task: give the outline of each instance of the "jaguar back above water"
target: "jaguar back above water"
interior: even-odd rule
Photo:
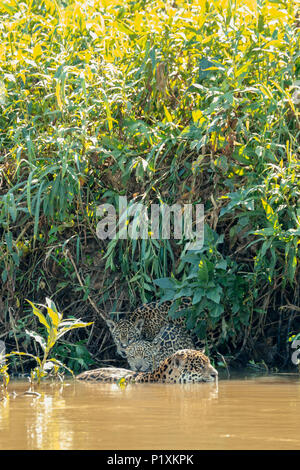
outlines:
[[[184,349],[176,352],[166,359],[152,372],[136,372],[126,369],[111,367],[101,368],[83,372],[77,376],[78,380],[107,383],[115,383],[124,378],[127,383],[168,383],[179,384],[188,383],[209,382],[216,381],[218,377],[218,372],[211,364],[209,359],[203,352],[190,349]]]

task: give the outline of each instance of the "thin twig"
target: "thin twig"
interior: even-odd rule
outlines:
[[[287,309],[294,310],[298,312],[300,312],[300,307],[297,306],[289,303],[286,305],[282,305],[284,306],[279,307],[279,309]]]

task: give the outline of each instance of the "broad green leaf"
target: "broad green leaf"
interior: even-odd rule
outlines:
[[[68,327],[67,327],[60,329],[59,330],[57,336],[57,340],[61,338],[64,334],[73,329],[80,328],[84,328],[93,324],[93,322],[85,323],[78,323],[78,322],[74,324]]]
[[[134,32],[129,26],[128,26],[123,22],[119,20],[114,24],[116,24],[119,30],[120,31],[125,33],[129,35],[133,35],[136,36],[135,30]]]
[[[209,312],[211,317],[213,318],[217,318],[221,316],[224,311],[224,309],[223,305],[219,304],[215,304],[210,310]]]
[[[194,305],[200,302],[204,295],[205,290],[201,288],[197,288],[195,291],[194,296],[193,294],[193,299],[192,304]]]
[[[160,279],[155,279],[153,282],[159,287],[163,289],[175,289],[176,285],[176,281],[171,278],[162,278]]]
[[[221,288],[217,287],[215,288],[213,288],[206,291],[206,294],[207,298],[218,304],[220,303],[221,296],[222,290]]]
[[[50,330],[50,326],[47,321],[45,316],[43,314],[32,302],[27,299],[26,299],[27,301],[32,307],[34,315],[36,315],[38,318],[41,324],[42,324],[47,328],[48,334]]]
[[[58,312],[54,303],[51,299],[47,298],[46,299],[47,309],[47,313],[49,316],[52,322],[53,327],[56,329],[57,329],[62,319],[62,314]]]

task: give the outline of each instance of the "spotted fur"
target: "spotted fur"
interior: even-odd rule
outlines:
[[[152,342],[144,340],[138,340],[130,344],[124,351],[130,367],[133,371],[151,371],[158,367],[159,363],[168,357],[173,353],[181,349],[194,349],[194,344],[188,332],[181,327],[171,323],[161,328],[160,332],[157,334]]]
[[[124,350],[131,344],[141,338],[142,331],[144,320],[142,319],[138,319],[135,321],[130,321],[126,319],[122,319],[115,323],[113,320],[105,320],[110,330],[113,339],[116,345],[118,354],[122,356],[122,357],[126,357]]]
[[[175,319],[171,319],[168,315],[171,308],[175,301],[166,301],[164,302],[153,302],[145,304],[133,311],[129,318],[123,319],[116,322],[112,320],[105,320],[109,328],[117,348],[117,352],[123,357],[125,357],[124,349],[137,340],[144,339],[151,342],[160,331],[162,327],[168,325],[170,322],[177,325],[182,326],[185,324],[185,316]],[[180,305],[178,306],[177,311],[185,309],[191,306],[191,298],[183,298]]]
[[[152,372],[136,372],[125,369],[117,368],[102,368],[84,372],[77,376],[77,380],[92,381],[96,381],[106,383],[115,383],[124,378],[127,383],[186,383],[209,382],[217,380],[218,372],[212,366],[209,359],[203,352],[190,349],[184,349],[176,352],[166,359]]]

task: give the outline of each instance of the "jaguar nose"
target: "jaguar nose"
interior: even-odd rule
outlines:
[[[210,373],[210,376],[215,380],[217,380],[218,376],[218,374],[217,370],[213,369],[212,369]]]

